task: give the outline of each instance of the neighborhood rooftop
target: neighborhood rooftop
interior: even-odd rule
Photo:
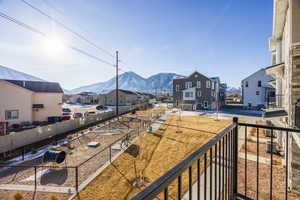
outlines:
[[[35,92],[39,92],[54,93],[63,93],[63,92],[62,88],[61,88],[59,83],[53,82],[34,81],[32,81],[14,80],[3,80],[28,90]]]

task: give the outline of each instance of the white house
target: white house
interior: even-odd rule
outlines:
[[[270,76],[266,74],[265,69],[260,69],[246,78],[242,80],[241,84],[242,90],[242,94],[243,102],[244,106],[251,107],[255,107],[266,106],[268,99],[268,97],[273,96],[275,95],[274,90],[274,88],[268,83],[274,79]]]

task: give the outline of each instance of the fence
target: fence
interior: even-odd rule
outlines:
[[[46,126],[42,126],[31,129],[18,132],[13,132],[8,135],[0,136],[0,154],[3,153],[14,150],[27,145],[52,138],[52,137],[83,128],[87,127],[96,123],[102,121],[109,119],[115,116],[115,111],[107,111],[109,112],[105,112],[92,116],[86,116],[88,117],[74,119],[60,122]],[[120,108],[118,113],[122,114],[126,113],[141,107],[145,107],[147,104],[141,104],[137,105],[134,105],[128,108]]]
[[[92,179],[89,178],[94,175],[93,174],[101,169],[101,167],[109,163],[121,152],[127,149],[134,140],[138,136],[146,131],[150,124],[150,121],[146,121],[135,119],[137,126],[133,123],[134,127],[132,128],[128,123],[128,127],[126,124],[127,117],[124,117],[125,125],[121,122],[123,117],[120,117],[120,120],[111,120],[110,122],[98,127],[99,129],[110,130],[113,126],[116,131],[116,125],[123,126],[124,132],[127,131],[127,133],[122,134],[115,140],[91,155],[87,154],[84,148],[87,142],[83,140],[88,135],[94,139],[97,133],[91,132],[85,134],[79,137],[76,137],[69,141],[69,143],[74,143],[81,138],[84,143],[81,147],[83,147],[82,152],[89,157],[86,159],[75,160],[77,164],[68,166],[67,162],[60,165],[43,165],[42,157],[32,160],[26,161],[19,165],[13,166],[8,166],[6,165],[0,166],[0,185],[4,187],[9,184],[8,187],[24,185],[33,186],[31,191],[44,191],[53,192],[58,191],[66,193],[73,193],[79,190],[80,185]]]
[[[292,133],[300,134],[300,130],[256,124],[239,123],[235,117],[233,123],[189,156],[144,189],[133,198],[133,200],[168,199],[212,199],[249,199],[300,199],[297,195],[289,192],[290,163],[289,148]],[[274,140],[275,136],[275,132],[284,138],[285,167],[280,166],[275,159],[278,154],[276,144]],[[260,137],[265,137],[266,144],[261,141]],[[263,150],[265,144],[267,152]],[[249,128],[252,128],[249,135]],[[240,131],[244,128],[244,132]],[[253,130],[255,134],[252,136]]]

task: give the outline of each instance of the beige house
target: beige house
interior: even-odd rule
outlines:
[[[119,105],[133,105],[138,103],[139,99],[139,95],[135,92],[134,92],[127,90],[119,89],[118,92],[118,101]],[[106,94],[100,94],[98,98],[99,98],[99,104],[102,105],[112,105],[112,106],[116,105],[116,90],[114,90]]]
[[[65,102],[69,103],[73,103],[90,104],[94,104],[98,103],[98,97],[96,93],[90,92],[84,92],[77,94],[65,95]]]
[[[278,126],[290,127],[294,128],[295,127],[300,128],[300,114],[299,110],[300,96],[300,0],[274,0],[273,32],[272,36],[269,40],[269,49],[272,54],[272,66],[266,68],[266,73],[274,78],[276,80],[269,83],[275,87],[276,97],[276,102],[275,107],[267,110],[265,116],[270,117],[273,123]],[[281,146],[285,149],[287,144],[290,150],[284,154],[289,156],[289,167],[289,185],[292,190],[300,191],[300,139],[299,134],[293,133],[289,135],[290,139],[288,144],[285,143],[286,133],[278,133],[279,138],[278,141]],[[272,113],[275,116],[272,118]]]
[[[58,83],[48,82],[31,81],[9,80],[0,80],[0,121],[8,122],[9,125],[14,124],[18,124],[23,122],[27,122],[31,123],[37,121],[47,121],[49,116],[61,116],[62,110],[62,101],[63,91]]]

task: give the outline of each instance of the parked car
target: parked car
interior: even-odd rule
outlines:
[[[73,116],[73,118],[80,118],[84,116],[83,113],[74,113]]]
[[[96,112],[94,111],[88,111],[90,112],[85,112],[84,115],[85,117],[88,116],[96,115]]]
[[[108,108],[108,107],[101,105],[100,105],[95,108],[98,110],[107,110]]]
[[[62,108],[62,112],[65,113],[71,113],[72,112],[70,108]]]
[[[69,120],[73,117],[72,116],[70,113],[66,112],[65,114],[64,112],[61,118],[61,120]]]

